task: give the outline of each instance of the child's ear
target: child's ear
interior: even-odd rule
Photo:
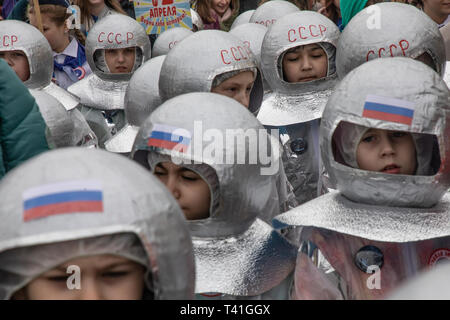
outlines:
[[[67,34],[70,30],[72,25],[72,21],[70,19],[66,19],[64,26],[64,33]]]

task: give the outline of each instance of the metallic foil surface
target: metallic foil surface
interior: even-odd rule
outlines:
[[[256,23],[261,24],[268,27],[276,22],[280,18],[291,13],[301,10],[297,6],[287,1],[273,0],[265,3],[258,7],[255,11],[250,18],[249,23]]]
[[[151,48],[150,41],[143,27],[135,20],[125,15],[117,14],[113,14],[105,17],[96,23],[89,32],[86,41],[86,57],[89,65],[94,74],[99,78],[106,81],[117,81],[115,82],[128,81],[131,77],[133,72],[116,74],[105,72],[98,68],[94,55],[97,50],[116,49],[132,47],[136,47],[140,49],[140,55],[136,52],[135,64],[133,70],[135,70],[151,57]]]
[[[409,242],[450,236],[450,197],[447,193],[436,205],[430,208],[400,207],[389,206],[381,204],[373,205],[355,202],[350,200],[337,190],[321,196],[274,218],[273,223],[274,228],[283,228],[287,226],[308,226],[330,230],[375,241],[392,242]]]
[[[242,155],[248,160],[252,152],[270,152],[278,170],[280,160],[274,152],[274,148],[280,148],[277,144],[272,148],[271,140],[262,126],[250,112],[235,100],[218,94],[200,92],[181,95],[167,101],[157,108],[142,125],[135,142],[131,157],[149,169],[154,165],[153,160],[160,162],[162,157],[171,157],[172,162],[185,161],[182,165],[194,170],[200,166],[216,173],[214,181],[206,177],[205,181],[209,184],[211,192],[210,216],[205,219],[187,221],[194,240],[197,270],[196,275],[197,282],[196,292],[209,292],[217,290],[222,293],[241,295],[257,295],[278,285],[292,270],[296,250],[277,234],[273,233],[269,225],[258,220],[260,216],[274,216],[275,212],[280,212],[280,196],[276,184],[280,181],[279,170],[264,174],[261,158],[257,158],[254,163],[247,160],[238,163],[237,156]],[[190,143],[185,153],[149,145],[149,139],[156,124],[173,127],[191,133]],[[217,133],[216,148],[214,154],[221,154],[230,160],[217,158],[208,152],[212,142],[203,135],[212,130]],[[258,132],[254,139],[240,139],[247,132]],[[230,130],[238,130],[237,139],[225,137]],[[271,262],[264,260],[270,257]]]
[[[388,57],[409,57],[415,59],[427,52],[433,62],[435,70],[443,77],[445,72],[446,55],[443,38],[439,31],[438,26],[429,16],[410,4],[392,3],[379,3],[363,10],[353,17],[342,33],[339,42],[336,59],[338,76],[340,80],[352,70],[364,63],[374,59]]]
[[[449,150],[450,116],[449,89],[437,73],[422,63],[406,58],[396,57],[389,59],[377,59],[364,64],[354,70],[341,81],[328,101],[322,116],[320,134],[320,143],[323,162],[333,185],[348,198],[356,202],[377,205],[412,207],[433,207],[450,187]],[[437,143],[431,156],[441,163],[435,175],[399,175],[368,171],[350,167],[335,160],[333,152],[332,139],[335,129],[343,121],[371,128],[408,132],[414,134],[435,136]],[[389,99],[396,99],[414,104],[411,124],[379,119],[363,115],[365,104],[369,95]]]
[[[50,148],[60,148],[65,147],[74,146],[78,143],[74,122],[70,115],[60,103],[55,98],[41,90],[35,90],[31,89],[30,92],[34,97],[39,108],[39,110],[47,126],[46,136],[47,142]]]
[[[230,31],[239,26],[243,24],[249,23],[251,17],[255,11],[256,10],[247,10],[236,17],[231,26]]]
[[[164,55],[149,60],[133,74],[127,87],[125,95],[125,111],[126,120],[128,124],[109,140],[105,144],[105,149],[112,152],[125,153],[130,153],[135,139],[140,126],[149,115],[161,104],[161,100],[159,96],[159,77],[162,65],[166,56]]]
[[[28,80],[23,83],[30,89],[37,89],[48,85],[51,80],[53,72],[53,57],[52,50],[48,42],[41,32],[36,28],[27,23],[16,20],[4,20],[0,22],[0,46],[0,51],[9,51],[18,50],[23,51],[26,56],[27,57],[30,69],[30,76]]]
[[[162,55],[166,55],[176,44],[189,36],[193,34],[193,32],[183,27],[175,27],[167,30],[160,34],[156,40],[153,47],[152,54],[152,58],[154,58]]]
[[[267,224],[258,218],[244,233],[224,238],[208,239],[193,237],[194,251],[196,263],[196,293],[218,292],[235,296],[256,296],[268,291],[281,283],[293,270],[295,266],[295,258],[297,254],[297,247],[291,245]]]
[[[0,181],[0,215],[3,221],[0,234],[0,261],[4,251],[19,248],[122,233],[133,233],[139,238],[147,254],[150,266],[145,280],[155,295],[155,299],[190,299],[194,298],[195,278],[195,271],[192,241],[182,212],[175,200],[161,183],[138,164],[133,163],[124,157],[101,150],[78,148],[65,148],[48,152],[37,156],[21,165],[20,169],[13,170]],[[69,184],[75,182],[80,183],[96,183],[102,195],[102,212],[75,212],[63,214],[48,214],[44,217],[24,221],[23,193],[28,190],[56,184]],[[18,277],[9,278],[2,275],[0,279],[0,298],[7,299],[25,283],[17,283]]]
[[[190,9],[192,21],[193,27],[192,31],[199,31],[204,29],[204,24],[202,19],[198,13],[193,9],[192,8]]]
[[[213,82],[216,77],[224,73],[254,68],[258,69],[258,74],[251,92],[249,109],[255,113],[260,107],[263,97],[263,88],[261,74],[259,70],[257,61],[254,55],[248,47],[238,38],[227,32],[216,30],[204,30],[195,33],[176,45],[167,55],[162,67],[159,82],[160,98],[164,101],[185,93],[196,92],[211,92]]]

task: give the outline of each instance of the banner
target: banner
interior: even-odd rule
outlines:
[[[192,29],[192,22],[190,10],[190,0],[152,0],[144,1],[134,0],[134,6],[136,19],[145,29],[147,34],[159,34],[173,27],[183,27],[188,29]]]

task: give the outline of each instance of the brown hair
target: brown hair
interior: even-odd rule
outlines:
[[[92,26],[91,24],[90,26],[91,20],[91,15],[89,11],[89,0],[73,0],[73,4],[77,5],[80,9],[81,13],[81,24],[83,24],[86,28],[86,30],[89,30]],[[126,15],[126,13],[122,8],[118,0],[104,0],[105,5],[111,9],[112,9],[118,13]]]
[[[210,11],[211,7],[211,3],[210,5],[211,0],[197,0],[195,3],[196,10],[204,22],[211,23],[215,22],[215,20],[211,15]],[[239,0],[231,0],[230,4],[230,8],[232,11],[232,17],[239,9]]]
[[[334,0],[325,0],[324,3],[325,1],[324,7],[327,9],[323,9],[326,11],[326,15],[324,11],[323,14],[326,16],[336,24],[337,24],[339,18],[340,8],[337,8],[333,1]]]
[[[67,8],[59,5],[47,4],[43,5],[40,5],[40,11],[42,15],[47,15],[56,25],[60,26],[65,24],[67,19],[71,16],[71,13],[67,13]],[[71,29],[70,31],[71,35],[75,37],[77,41],[84,45],[86,39],[84,35],[80,30],[76,29]],[[35,14],[34,8],[34,4],[32,0],[29,0],[29,6],[30,4],[29,14]]]

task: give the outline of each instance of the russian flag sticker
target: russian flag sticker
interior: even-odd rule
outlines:
[[[103,193],[101,183],[95,180],[82,180],[78,181],[69,181],[35,187],[27,190],[22,194],[24,210],[23,219],[26,221],[61,214],[85,212],[103,212]]]
[[[190,145],[191,139],[192,138],[191,134],[188,130],[184,129],[161,124],[154,124],[153,129],[147,142],[147,146],[156,147],[186,153]]]
[[[409,101],[392,98],[385,97],[374,95],[368,95],[365,102],[362,115],[363,117],[405,124],[407,125],[411,125],[413,120],[415,103]]]

